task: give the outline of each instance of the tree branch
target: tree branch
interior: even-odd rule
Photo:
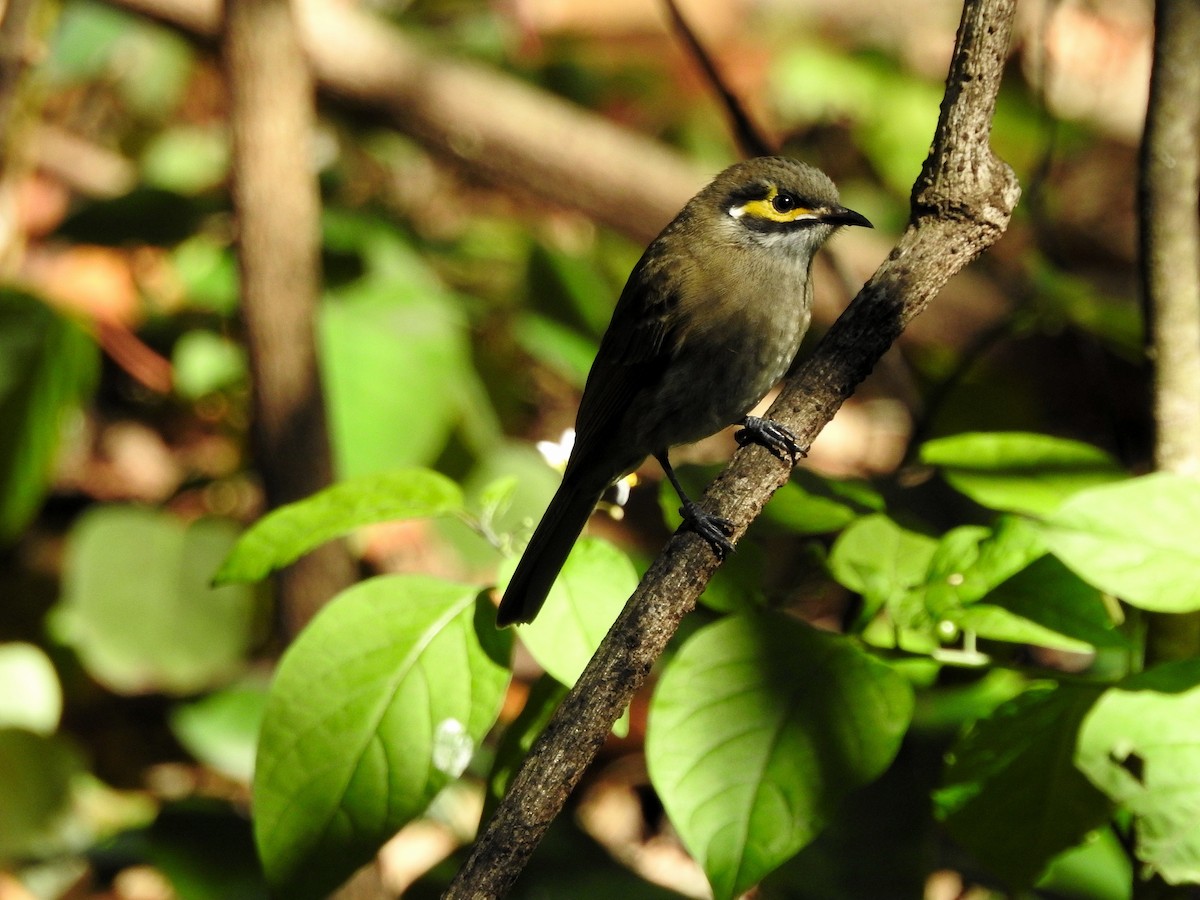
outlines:
[[[718,70],[715,62],[680,11],[675,0],[664,0],[673,30],[682,40],[692,56],[700,66],[710,86],[719,98],[729,118],[732,132],[743,155],[748,157],[773,155],[778,153],[778,142],[769,140],[755,124],[739,99],[728,86]]]
[[[1156,430],[1155,462],[1161,470],[1200,476],[1200,217],[1197,212],[1197,198],[1200,193],[1200,59],[1195,52],[1200,43],[1200,5],[1194,0],[1157,0],[1154,51],[1149,100],[1140,160],[1141,275],[1151,338],[1150,354],[1155,364],[1154,407]],[[1146,663],[1200,656],[1200,614],[1153,615],[1148,618]]]
[[[233,144],[233,195],[238,224],[238,254],[241,276],[242,312],[251,367],[254,414],[250,433],[269,505],[274,507],[306,497],[331,483],[332,469],[322,394],[317,373],[314,328],[319,288],[319,200],[311,152],[314,113],[311,81],[296,36],[289,0],[227,0],[222,48],[228,83]],[[284,632],[293,637],[328,598],[353,582],[353,565],[345,546],[334,541],[279,573],[277,599]]]
[[[328,97],[365,109],[479,176],[517,191],[573,208],[648,243],[705,180],[687,160],[651,138],[633,133],[541,90],[468,61],[452,59],[429,52],[395,28],[353,7],[324,0],[301,0],[297,3],[300,38],[320,90]],[[109,4],[133,11],[210,40],[217,34],[218,0],[108,0]]]
[[[933,149],[913,189],[911,221],[892,253],[822,340],[813,355],[789,380],[768,415],[792,429],[803,446],[812,440],[906,326],[953,275],[1001,236],[1019,197],[1019,188],[1012,170],[992,154],[988,137],[1011,32],[1015,0],[965,0]],[[692,609],[718,564],[704,540],[681,530],[653,564],[579,680],[544,731],[445,897],[455,900],[500,897],[512,885],[618,717],[647,676],[686,613]],[[791,469],[760,447],[743,447],[704,495],[707,508],[734,522],[738,539],[774,492],[787,481]]]

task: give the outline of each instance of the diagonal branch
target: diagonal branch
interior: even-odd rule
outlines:
[[[649,242],[703,183],[703,176],[679,154],[647,136],[635,134],[539,89],[469,61],[436,54],[372,14],[349,4],[320,0],[296,0],[297,28],[319,91],[325,97],[369,112],[474,174],[517,191],[581,211],[600,222]],[[206,41],[218,34],[218,0],[106,0],[110,5],[139,13]]]
[[[676,0],[665,0],[672,26],[684,42],[689,52],[700,65],[711,87],[719,97],[730,120],[731,129],[743,154],[748,157],[772,155],[778,152],[777,142],[771,142],[755,124],[739,99],[731,90],[719,72],[715,62],[686,20],[679,9]]]
[[[1009,42],[1016,0],[965,0],[933,148],[913,189],[911,221],[893,252],[818,345],[813,355],[789,380],[768,415],[792,429],[803,446],[812,441],[906,326],[923,309],[953,275],[1002,236],[1020,194],[1012,169],[994,156],[989,145],[991,123]],[[653,564],[579,680],[546,728],[445,896],[454,900],[499,897],[512,885],[618,717],[647,676],[686,613],[692,609],[718,564],[707,544],[693,533],[680,531]],[[736,539],[790,475],[790,468],[759,447],[741,448],[705,494],[706,507],[736,524]]]

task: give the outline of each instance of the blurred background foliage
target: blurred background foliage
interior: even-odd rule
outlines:
[[[239,528],[263,511],[246,444],[250,392],[239,326],[222,76],[212,53],[175,32],[96,0],[66,0],[39,10],[36,59],[5,132],[0,340],[0,864],[0,896],[263,897],[244,812],[265,683],[280,649],[263,590],[208,585]],[[1149,4],[1101,0],[1025,4],[996,125],[995,147],[1016,168],[1026,194],[1002,244],[949,287],[818,441],[809,459],[714,585],[708,600],[719,609],[782,593],[812,621],[837,620],[849,600],[822,567],[834,532],[887,501],[936,532],[981,515],[913,459],[918,441],[965,431],[1023,430],[1074,438],[1103,447],[1131,472],[1149,467],[1149,408],[1135,276],[1134,163],[1149,60]],[[542,508],[558,477],[533,447],[567,428],[600,334],[640,246],[576,213],[482,183],[362,114],[323,104],[314,144],[324,204],[320,356],[339,478],[428,465],[478,492],[507,475],[519,483],[502,530],[519,533]],[[822,269],[814,339],[885,254],[908,217],[908,192],[929,147],[958,11],[955,3],[745,2],[684,5],[735,89],[796,155],[825,169],[878,230],[837,240],[837,271]],[[375,0],[370,7],[439,52],[473,58],[670,144],[710,172],[735,158],[720,110],[650,2],[489,3],[478,0]],[[593,839],[684,893],[704,882],[668,833],[641,769],[637,709],[630,737],[612,744],[576,803],[581,832],[562,822],[539,858],[541,896],[666,896],[586,846]],[[877,870],[831,871],[837,846],[872,834],[895,862],[893,886],[947,898],[979,876],[971,861],[935,852],[930,834],[853,808],[775,877],[762,896],[871,896]],[[486,584],[500,557],[459,522],[437,520],[369,528],[355,546],[373,571],[428,572]],[[917,697],[917,728],[944,737],[1015,693],[1008,672],[950,675]],[[624,516],[594,526],[644,564],[668,534],[654,490],[637,488]],[[447,854],[464,828],[442,807],[429,828],[402,834],[392,877],[402,885]],[[1120,849],[1098,840],[1054,865],[1101,880],[1092,896],[1118,896],[1130,878]],[[687,452],[691,463],[715,464],[733,447],[728,433]],[[900,810],[914,787],[888,775],[869,789]],[[933,771],[938,742],[906,747],[914,771]],[[502,718],[511,719],[534,670],[524,661]]]

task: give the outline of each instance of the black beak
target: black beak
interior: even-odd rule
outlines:
[[[820,215],[820,221],[831,224],[842,226],[859,226],[873,229],[871,222],[863,215],[850,209],[839,206],[833,206]]]

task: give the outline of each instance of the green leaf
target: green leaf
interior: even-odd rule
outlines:
[[[217,188],[227,176],[229,160],[228,137],[223,127],[187,125],[169,127],[153,136],[142,151],[141,164],[143,180],[150,185],[184,194],[194,194]]]
[[[246,783],[252,780],[259,731],[267,695],[266,686],[255,682],[246,682],[211,694],[197,701],[177,707],[170,712],[169,723],[172,732],[182,745],[198,760],[228,777]]]
[[[1081,725],[1075,763],[1099,789],[1135,816],[1136,856],[1171,884],[1200,882],[1200,831],[1197,827],[1196,810],[1200,808],[1200,662],[1193,659],[1159,666],[1131,677],[1109,689],[1099,699]]]
[[[462,492],[453,481],[433,471],[417,468],[409,468],[361,478],[332,486],[305,499],[276,509],[261,519],[243,534],[214,577],[214,582],[220,584],[261,580],[273,571],[291,563],[317,546],[365,525],[398,519],[431,517],[456,513],[463,509]]]
[[[834,578],[846,588],[863,596],[865,607],[859,620],[867,621],[880,609],[897,601],[923,582],[937,543],[935,539],[904,528],[882,512],[861,518],[849,525],[836,540],[830,552],[829,569]]]
[[[962,628],[969,628],[993,638],[1071,650],[1085,650],[1089,648],[1129,648],[1129,640],[1119,629],[1098,591],[1081,580],[1054,557],[1046,556],[1036,560],[988,593],[982,601],[967,607],[955,620]],[[982,615],[985,607],[989,610],[998,609],[1006,614],[1006,622],[984,627],[975,617]],[[1009,625],[1022,629],[1003,637],[1001,631]],[[1031,624],[1041,634],[1024,631]]]
[[[26,857],[47,855],[62,852],[68,845],[72,782],[85,771],[78,753],[60,737],[40,735],[14,728],[0,728],[0,771],[6,774],[0,781],[0,865]]]
[[[392,575],[375,578],[348,589],[323,608],[282,658],[265,710],[254,784],[256,839],[267,876],[280,895],[299,900],[322,897],[359,867],[397,830],[421,812],[440,789],[459,776],[496,717],[508,678],[512,633],[493,628],[494,608],[472,587],[421,576]]]
[[[189,525],[167,513],[136,507],[111,505],[94,508],[80,517],[72,531],[67,557],[63,596],[55,614],[56,633],[75,648],[89,674],[116,692],[190,694],[226,683],[243,669],[245,658],[256,639],[262,609],[254,590],[240,585],[211,588],[210,575],[232,546],[238,532],[231,522],[205,518]]]
[[[243,383],[246,379],[247,369],[245,353],[241,346],[225,338],[206,330],[196,329],[181,336],[174,346],[172,353],[173,387],[180,396],[190,399],[197,399],[226,388]]]
[[[796,469],[787,483],[774,494],[764,511],[764,518],[802,535],[828,534],[844,528],[860,516],[883,509],[883,499],[871,486],[864,482],[824,478],[808,470]]]
[[[912,714],[913,700],[907,681],[844,637],[818,631],[788,617],[766,615],[727,617],[691,636],[665,668],[651,705],[646,752],[650,777],[685,845],[707,873],[717,898],[732,898],[742,893],[816,837],[846,794],[878,777],[892,761]]]
[[[956,489],[987,508],[1038,515],[1050,513],[1069,497],[1083,489],[1124,479],[1129,476],[1109,454],[1091,445],[1034,433],[1009,432],[1005,433],[967,433],[925,442],[918,456],[923,463],[938,467],[946,480]]]
[[[977,602],[1002,583],[1046,553],[1038,531],[1026,521],[1012,517],[1000,517],[993,529],[980,526],[961,526],[946,533],[940,540],[930,560],[924,587],[924,603],[928,614],[938,620],[950,619],[968,604]]]
[[[1135,881],[1130,858],[1110,825],[1096,830],[1080,845],[1064,852],[1054,859],[1036,885],[1039,896],[1078,898],[1089,900],[1132,900],[1132,887]]]
[[[925,592],[925,607],[932,617],[989,639],[1081,652],[1096,646],[1121,647],[1128,645],[1107,610],[1099,593],[1045,553],[1040,532],[1032,522],[1012,517],[1000,517],[994,531],[976,526],[967,526],[952,530],[942,539],[930,564]]]
[[[7,288],[0,288],[0,541],[9,541],[21,532],[36,513],[48,487],[65,417],[93,387],[98,369],[98,355],[93,341],[82,329],[33,296]]]
[[[0,727],[18,727],[40,734],[52,734],[57,728],[63,705],[62,689],[55,669],[48,656],[34,644],[14,642],[0,644]]]
[[[1036,685],[996,709],[989,717],[978,722],[952,749],[943,787],[934,795],[938,813],[952,836],[1009,885],[1018,888],[1029,887],[1058,853],[1082,842],[1087,834],[1107,821],[1110,805],[1108,799],[1092,786],[1072,762],[1080,722],[1104,689],[1097,686]]]
[[[519,636],[536,660],[548,673],[567,686],[573,685],[638,584],[638,575],[628,556],[608,542],[598,538],[582,537],[572,550],[539,615],[532,623],[517,627]],[[518,561],[514,559],[506,562],[502,571],[502,583],[506,585]]]
[[[441,287],[413,251],[395,239],[373,233],[366,235],[370,276],[351,283],[322,305],[319,320],[321,362],[337,468],[343,478],[354,478],[404,465],[429,465],[439,456],[456,427],[472,449],[482,455],[501,432],[475,370],[460,300]]]
[[[193,308],[207,310],[226,315],[232,315],[238,307],[238,273],[232,250],[226,243],[217,240],[211,235],[202,232],[187,238],[172,249],[169,257],[175,273],[182,283],[187,303]]]
[[[591,257],[568,254],[539,243],[534,245],[530,258],[528,278],[530,292],[542,305],[558,307],[554,311],[560,315],[565,311],[588,331],[597,336],[603,332],[612,316],[613,306],[618,292]]]
[[[1051,551],[1085,581],[1144,610],[1178,613],[1200,609],[1200,478],[1161,473],[1090,489],[1073,497],[1043,522],[1043,534]]]
[[[597,351],[597,342],[550,318],[532,313],[526,313],[519,318],[514,326],[514,334],[523,349],[544,364],[551,367],[575,387],[581,389],[584,385]]]

